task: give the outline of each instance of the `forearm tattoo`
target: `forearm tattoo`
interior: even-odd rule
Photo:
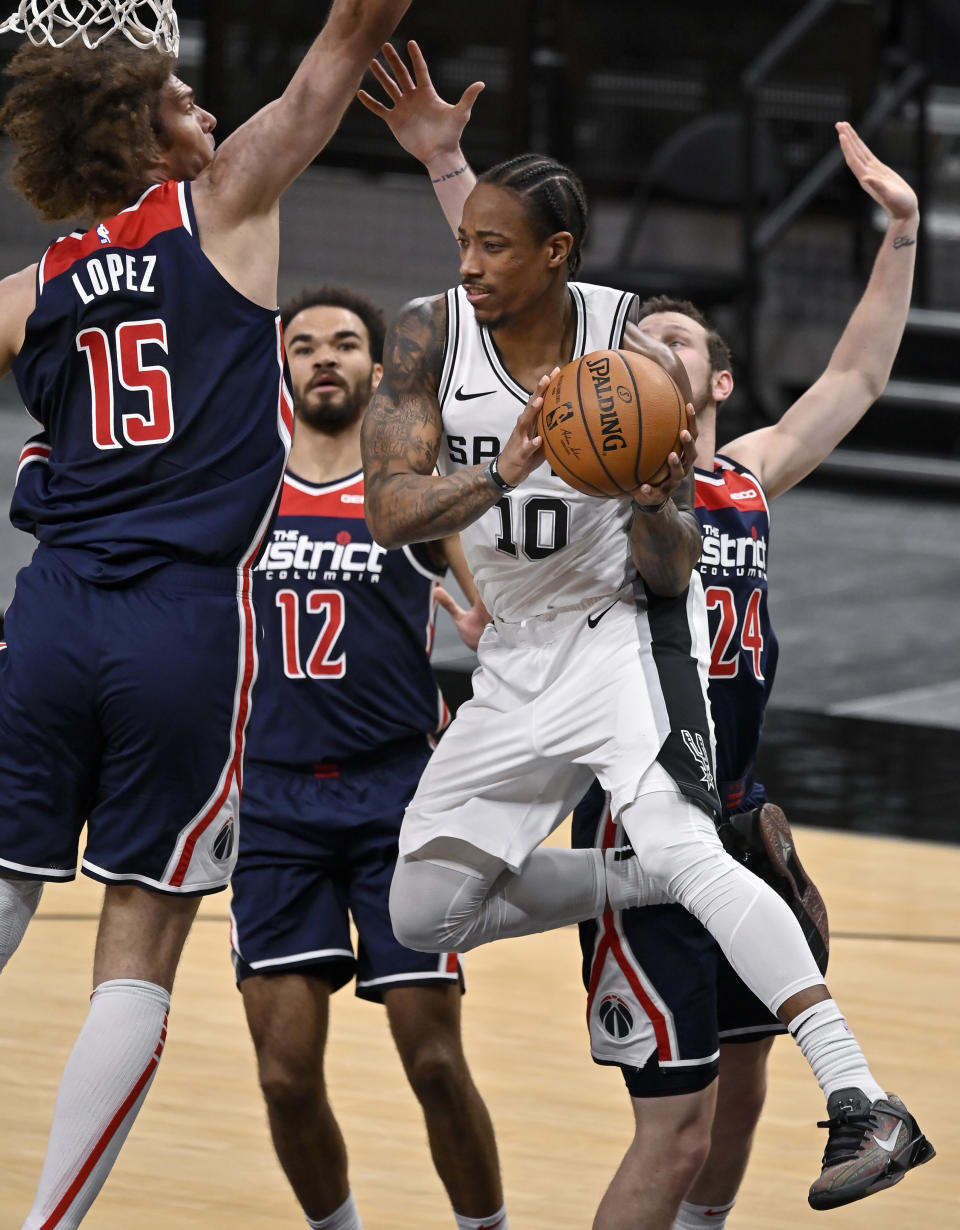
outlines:
[[[389,330],[385,345],[384,376],[364,416],[361,440],[364,470],[366,515],[376,539],[389,546],[440,538],[465,528],[496,503],[499,495],[478,465],[442,478],[434,474],[442,437],[442,416],[437,396],[445,330],[445,299],[416,302],[403,310]]]
[[[695,491],[694,477],[691,473],[677,486],[662,513],[652,516],[635,514],[630,533],[632,557],[643,579],[654,592],[667,596],[681,593],[687,586],[701,550],[701,530],[694,511]]]

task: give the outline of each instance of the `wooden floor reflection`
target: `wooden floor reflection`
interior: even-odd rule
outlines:
[[[960,1061],[960,848],[806,829],[798,832],[803,858],[828,901],[834,938],[830,981],[881,1079],[906,1099],[938,1149],[938,1159],[887,1193],[827,1215],[832,1230],[910,1230],[957,1225],[960,1209],[958,1083]],[[465,1024],[468,1055],[497,1128],[512,1230],[588,1230],[600,1196],[628,1140],[632,1117],[618,1073],[588,1062],[575,929],[495,944],[468,956]],[[304,1224],[272,1153],[254,1075],[252,1054],[227,958],[227,897],[207,899],[187,949],[175,994],[167,1049],[152,1091],[103,1193],[84,1224],[92,1230],[260,1230]],[[30,1205],[62,1064],[84,1017],[99,887],[85,881],[48,889],[37,919],[0,982],[0,1230],[18,1230]],[[353,1186],[367,1230],[446,1230],[453,1222],[430,1162],[420,1116],[389,1041],[382,1011],[343,992],[335,998],[329,1064],[332,1097],[350,1149]],[[775,1046],[771,1090],[752,1165],[730,1226],[743,1230],[782,1230],[828,1224],[806,1206],[806,1188],[817,1171],[824,1133],[814,1126],[824,1109],[819,1092],[794,1046],[785,1039]]]

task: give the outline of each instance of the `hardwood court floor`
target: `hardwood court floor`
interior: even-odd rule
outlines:
[[[834,939],[830,981],[880,1076],[905,1097],[938,1149],[939,1157],[893,1190],[829,1214],[815,1214],[806,1206],[806,1188],[817,1171],[824,1133],[814,1126],[824,1103],[800,1056],[788,1039],[775,1046],[770,1096],[750,1171],[731,1224],[742,1230],[779,1230],[828,1225],[834,1230],[910,1230],[957,1225],[960,1218],[958,1075],[960,1068],[960,848],[807,829],[799,833],[804,858],[829,902]],[[174,998],[168,1045],[153,1088],[106,1188],[83,1225],[93,1230],[262,1230],[303,1225],[272,1152],[254,1076],[252,1054],[227,958],[226,895],[206,900],[187,949]],[[592,1065],[586,1055],[576,933],[569,928],[551,934],[492,944],[466,957],[468,992],[464,1005],[467,1052],[497,1129],[513,1230],[588,1230],[600,1195],[629,1138],[632,1116],[618,1073]],[[18,1230],[30,1204],[62,1064],[84,1017],[99,887],[84,881],[48,889],[38,916],[0,983],[0,1230]],[[353,1185],[368,1230],[445,1230],[453,1223],[428,1156],[420,1117],[388,1040],[383,1013],[345,991],[335,998],[329,1061],[331,1093],[351,1151]]]

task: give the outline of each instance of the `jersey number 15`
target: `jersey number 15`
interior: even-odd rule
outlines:
[[[170,376],[166,367],[144,363],[143,351],[145,346],[158,346],[167,354],[167,329],[163,319],[124,322],[116,328],[113,347],[106,332],[99,328],[87,328],[76,337],[76,349],[85,354],[88,362],[92,405],[92,435],[95,446],[102,450],[121,448],[124,444],[140,446],[163,443],[173,437],[174,425]],[[146,413],[129,412],[122,414],[117,423],[115,409],[115,379],[128,391],[144,391],[147,398]],[[118,439],[118,429],[124,439]]]

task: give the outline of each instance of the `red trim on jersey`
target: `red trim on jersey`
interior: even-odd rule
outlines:
[[[47,1220],[43,1222],[40,1230],[54,1230],[58,1226],[104,1152],[155,1072],[165,1043],[168,1016],[165,1012],[159,1041],[153,1056],[83,1163],[61,1199]]]
[[[649,996],[624,952],[620,938],[615,928],[613,911],[606,910],[601,919],[603,933],[595,952],[591,968],[587,1002],[587,1016],[588,1020],[593,1006],[606,957],[609,952],[616,961],[653,1028],[657,1046],[658,1061],[665,1062],[674,1058],[665,1016]],[[612,819],[612,814],[608,812],[600,848],[608,849],[614,846],[616,828]]]
[[[324,516],[337,518],[364,519],[364,505],[362,498],[357,503],[357,496],[363,496],[362,480],[348,487],[332,491],[324,490],[308,491],[285,480],[278,515],[283,516]]]
[[[753,477],[731,469],[717,468],[712,478],[704,475],[696,474],[696,505],[711,511],[717,511],[733,506],[746,511],[767,511],[767,504],[759,484]]]
[[[282,326],[279,315],[276,322],[278,345],[278,356],[281,375],[280,381],[279,408],[280,416],[290,438],[292,438],[294,423],[293,395],[287,384],[285,364],[286,360]]]
[[[17,470],[17,476],[18,478],[23,468],[27,465],[37,461],[48,462],[51,452],[51,448],[49,445],[35,444],[26,445],[22,450],[19,459]]]
[[[147,191],[137,204],[109,219],[80,236],[70,235],[57,240],[48,250],[44,258],[42,274],[43,284],[68,271],[73,264],[106,248],[136,249],[144,246],[160,233],[184,226],[177,181],[168,181]],[[100,227],[105,227],[109,238],[105,241],[101,238]]]

